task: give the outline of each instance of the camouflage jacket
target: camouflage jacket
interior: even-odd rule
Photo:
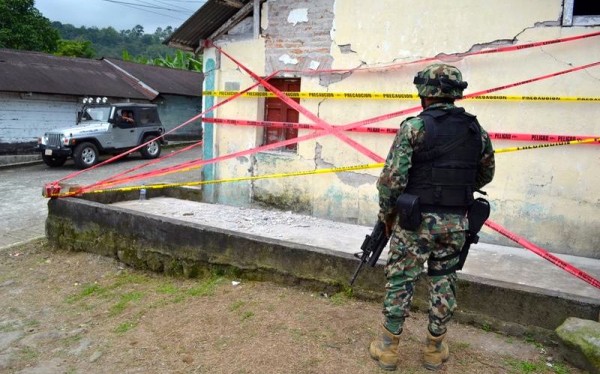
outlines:
[[[396,135],[377,183],[380,211],[379,216],[380,220],[387,220],[392,214],[395,207],[395,202],[400,194],[404,191],[408,181],[408,172],[411,166],[411,159],[414,152],[420,150],[424,144],[424,121],[418,117],[412,117],[403,121]],[[482,133],[483,152],[479,161],[475,188],[479,189],[493,180],[495,166],[494,153],[490,138],[486,131],[482,127]],[[453,104],[437,103],[430,106],[431,109],[436,108],[446,109],[455,108]]]

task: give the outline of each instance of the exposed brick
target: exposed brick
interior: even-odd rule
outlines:
[[[268,22],[269,26],[265,33],[266,41],[266,55],[267,73],[287,67],[278,60],[281,55],[287,54],[299,60],[297,67],[299,69],[307,67],[311,60],[315,59],[314,54],[325,56],[319,59],[321,63],[320,67],[326,69],[330,67],[332,59],[329,53],[331,42],[330,32],[333,26],[333,8],[334,0],[278,0],[269,2]],[[308,8],[308,22],[302,22],[294,25],[286,20],[291,10]]]

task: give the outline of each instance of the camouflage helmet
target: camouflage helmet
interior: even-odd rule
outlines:
[[[419,96],[424,97],[436,97],[457,99],[462,98],[462,93],[468,84],[462,80],[462,75],[459,69],[453,66],[445,64],[433,64],[428,66],[416,75],[413,82],[417,88]]]

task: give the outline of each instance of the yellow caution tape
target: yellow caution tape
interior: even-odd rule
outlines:
[[[310,99],[364,99],[387,100],[416,100],[420,98],[417,94],[397,93],[380,93],[358,92],[284,92],[289,98]],[[575,97],[545,96],[517,95],[482,95],[466,99],[464,100],[485,101],[549,101],[554,102],[558,101],[577,102],[600,102],[600,97]],[[269,91],[251,91],[243,94],[242,97],[269,98],[276,98],[277,96]],[[203,91],[203,96],[229,97],[239,93],[237,91]]]
[[[578,140],[559,142],[542,144],[517,147],[510,147],[502,149],[495,150],[494,153],[504,153],[517,151],[534,149],[550,147],[566,145],[573,145],[578,144],[591,143],[600,141],[600,138],[591,138],[589,139]]]
[[[371,164],[366,164],[333,168],[322,169],[284,173],[279,173],[256,176],[250,176],[215,180],[157,184],[101,189],[85,192],[85,194],[112,192],[123,192],[134,191],[144,189],[158,189],[195,186],[236,182],[265,179],[283,178],[290,177],[342,172],[344,172],[384,167],[384,163],[373,163]],[[517,147],[512,147],[494,150],[495,153],[503,153],[566,145],[570,145],[600,142],[600,138],[588,138],[590,139],[577,140],[543,144]],[[62,193],[52,197],[63,197],[70,196],[73,194],[67,193]],[[200,166],[188,169],[200,168]]]
[[[85,193],[96,193],[113,192],[117,191],[124,192],[145,189],[158,189],[191,186],[236,182],[254,180],[279,178],[310,175],[343,172],[383,167],[384,163],[374,163],[372,164],[366,164],[342,167],[312,170],[287,173],[281,173],[233,178],[216,180],[201,181],[174,183],[156,184],[140,186],[130,186],[118,188],[100,189],[87,192]]]

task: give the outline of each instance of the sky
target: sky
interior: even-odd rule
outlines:
[[[203,5],[206,0],[35,0],[35,6],[43,16],[52,21],[58,21],[64,24],[71,24],[77,27],[83,26],[103,28],[111,26],[118,31],[131,29],[138,24],[144,27],[144,33],[153,33],[157,27],[164,28],[168,26],[178,27]]]

